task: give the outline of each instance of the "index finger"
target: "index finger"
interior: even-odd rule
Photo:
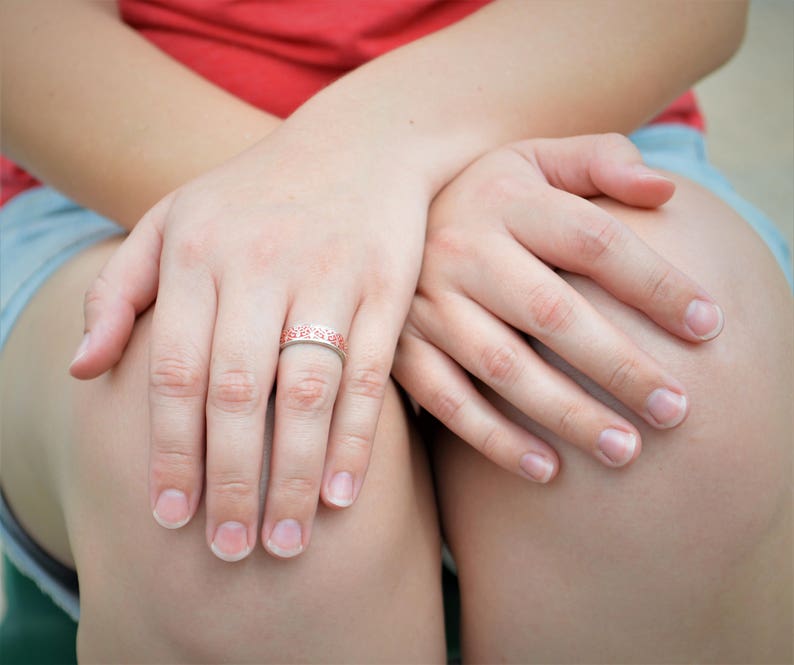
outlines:
[[[534,254],[556,267],[571,272],[588,276],[623,302],[637,308],[662,327],[681,338],[693,342],[709,341],[719,335],[724,325],[723,311],[699,284],[684,274],[651,248],[627,226],[589,200],[558,190],[549,190],[543,193],[543,205],[514,205],[504,218],[508,227],[518,240]]]

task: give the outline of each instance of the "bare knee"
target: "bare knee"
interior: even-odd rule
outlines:
[[[448,436],[438,447],[436,464],[444,526],[460,568],[465,618],[467,602],[496,602],[496,594],[503,593],[505,607],[482,632],[472,626],[472,656],[482,657],[501,640],[514,648],[505,658],[532,653],[539,660],[725,659],[734,652],[749,658],[765,639],[779,650],[791,618],[790,600],[771,586],[788,583],[790,548],[787,521],[790,517],[792,344],[789,327],[792,315],[791,298],[780,272],[759,240],[726,208],[694,186],[683,184],[672,204],[660,212],[634,211],[610,202],[599,202],[633,227],[654,248],[708,289],[727,313],[724,334],[709,344],[695,345],[677,340],[582,276],[564,276],[614,323],[685,383],[691,403],[690,417],[675,430],[654,431],[550,352],[541,348],[547,359],[570,374],[588,390],[633,420],[643,436],[643,452],[629,468],[610,470],[524,419],[525,425],[548,440],[561,456],[562,472],[549,487],[536,486],[506,474]],[[515,645],[519,621],[530,622],[548,639]],[[499,542],[515,568],[490,562],[485,544]],[[731,620],[739,624],[744,646],[730,636]],[[575,639],[565,630],[560,615],[578,626]],[[523,600],[529,596],[543,611],[533,611]],[[516,418],[517,414],[492,395],[494,401]],[[610,631],[603,622],[621,625],[621,631]],[[632,646],[624,638],[628,633],[637,636]]]
[[[311,662],[323,659],[349,661],[385,659],[432,660],[444,649],[440,592],[439,543],[434,504],[426,461],[408,426],[394,387],[388,390],[367,480],[355,505],[341,512],[319,508],[311,546],[296,560],[276,560],[259,547],[244,561],[232,564],[217,559],[206,546],[203,507],[188,525],[174,532],[158,527],[151,515],[146,487],[148,450],[145,364],[147,319],[143,319],[120,366],[108,376],[82,387],[76,403],[76,435],[67,476],[66,514],[81,587],[81,621],[78,646],[83,661],[277,662]]]

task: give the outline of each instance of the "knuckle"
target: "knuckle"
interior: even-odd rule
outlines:
[[[468,245],[463,234],[456,229],[449,225],[430,230],[427,235],[426,248],[427,255],[439,255],[452,260],[461,260],[468,255]]]
[[[519,369],[519,358],[517,353],[512,346],[506,344],[498,346],[486,348],[482,355],[481,361],[481,365],[483,373],[483,379],[490,385],[501,385],[515,382]]]
[[[607,380],[607,389],[613,393],[625,391],[635,382],[639,372],[639,362],[633,357],[620,359]]]
[[[563,334],[570,328],[574,321],[574,306],[566,297],[554,290],[543,286],[534,288],[529,299],[529,314],[540,334]]]
[[[208,252],[208,246],[211,244],[206,231],[202,231],[200,224],[190,234],[182,237],[176,245],[174,249],[174,257],[178,265],[185,269],[192,269],[205,265]]]
[[[345,454],[354,457],[368,456],[372,449],[372,437],[350,432],[340,435],[338,441],[338,445],[345,450]]]
[[[504,430],[500,426],[495,426],[490,428],[480,442],[479,447],[480,452],[489,459],[497,459],[500,452],[504,446],[505,436]]]
[[[91,306],[99,304],[103,300],[103,296],[109,289],[109,284],[104,276],[98,275],[86,291],[84,297],[84,308],[86,309]]]
[[[351,373],[347,389],[353,394],[377,400],[382,400],[385,394],[388,372],[381,367],[371,366],[355,368]]]
[[[254,502],[257,497],[258,491],[257,483],[252,479],[246,477],[239,473],[231,472],[216,472],[208,476],[208,491],[213,495],[215,499],[228,504],[246,504]]]
[[[208,400],[211,406],[223,412],[246,415],[254,412],[261,403],[262,393],[253,371],[234,369],[219,372],[217,376],[212,377],[208,393]]]
[[[328,412],[333,404],[334,392],[328,373],[316,368],[309,368],[304,370],[287,385],[285,392],[285,405],[288,410],[296,413],[317,414]]]
[[[524,199],[527,194],[527,183],[522,179],[514,175],[503,173],[486,179],[477,192],[477,200],[481,201],[490,206],[497,206]]]
[[[184,355],[165,355],[156,359],[153,364],[150,375],[150,389],[154,394],[166,397],[191,398],[203,396],[205,389],[205,379],[204,372],[198,363]]]
[[[619,222],[605,216],[600,216],[596,219],[590,219],[575,226],[573,241],[573,249],[580,261],[585,264],[593,263],[612,253],[616,246],[621,235],[622,229]]]
[[[576,402],[572,402],[566,405],[558,420],[558,433],[565,438],[569,438],[572,433],[576,432],[578,424],[581,419],[582,406]]]
[[[281,498],[288,501],[293,500],[304,500],[319,495],[319,480],[315,478],[311,478],[304,476],[284,476],[275,480],[275,490],[277,495]]]
[[[603,134],[599,134],[596,139],[598,151],[607,153],[626,147],[626,145],[631,145],[631,142],[623,135],[617,132],[608,132]]]
[[[461,393],[449,389],[445,387],[440,389],[431,397],[428,407],[431,412],[437,419],[443,423],[453,423],[460,413],[466,401],[466,397]]]
[[[169,444],[159,443],[153,446],[151,464],[151,477],[157,486],[179,486],[183,483],[173,481],[192,479],[201,465],[201,461],[193,451],[187,448]]]
[[[667,300],[671,297],[673,289],[673,271],[670,266],[662,262],[652,269],[645,280],[644,291],[648,300],[658,302]]]

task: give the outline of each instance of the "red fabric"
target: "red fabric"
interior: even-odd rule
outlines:
[[[281,117],[286,117],[312,95],[345,73],[386,52],[456,22],[486,4],[489,0],[360,0],[354,3],[328,0],[118,0],[122,19],[166,53],[210,81],[259,108]],[[34,178],[5,158],[0,158],[0,204],[37,183]],[[703,129],[703,121],[692,93],[688,91],[653,122],[679,122]]]

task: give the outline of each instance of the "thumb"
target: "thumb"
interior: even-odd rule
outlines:
[[[527,157],[531,156],[551,185],[570,193],[585,197],[603,194],[631,206],[651,208],[660,206],[671,198],[676,185],[669,179],[644,165],[640,151],[630,140],[619,133],[604,134],[579,136],[561,139],[544,139],[521,142],[515,146]]]
[[[165,219],[173,199],[173,193],[162,199],[142,217],[132,231],[104,266],[86,293],[84,301],[84,335],[69,369],[71,376],[80,379],[93,379],[113,367],[121,357],[131,334],[136,317],[152,303],[156,297],[159,278],[159,264],[162,247],[162,235]]]

